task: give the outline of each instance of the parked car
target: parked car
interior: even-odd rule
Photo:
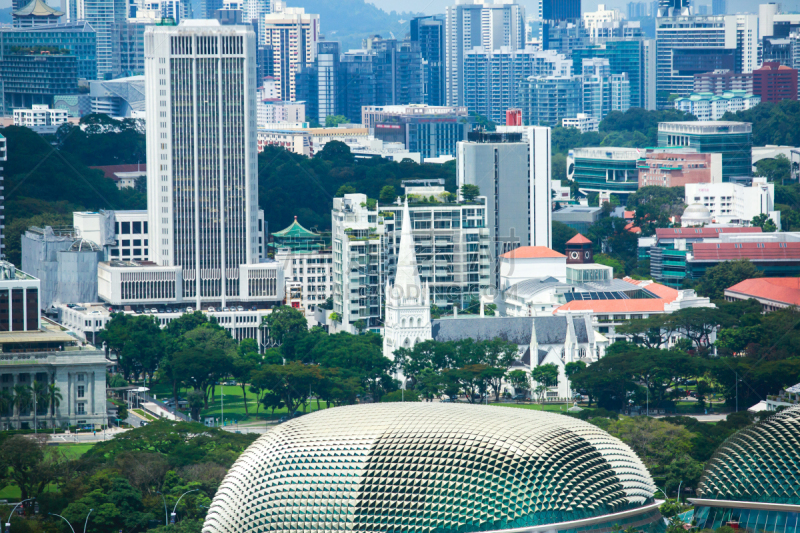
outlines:
[[[528,399],[528,397],[524,394],[516,394],[513,398],[514,401],[524,401]]]
[[[149,311],[152,313],[157,313],[159,312],[158,309],[154,308],[153,308]]]
[[[226,307],[225,307],[221,310],[224,312],[230,312],[230,308]]]
[[[193,313],[194,311],[192,307],[187,307],[186,310],[187,313]]]
[[[242,306],[238,306],[237,309],[239,311],[244,311],[244,307]]]
[[[213,307],[208,307],[207,311],[210,312],[215,312],[215,308]]]

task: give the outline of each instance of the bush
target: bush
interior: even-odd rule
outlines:
[[[416,391],[412,390],[397,390],[386,394],[381,397],[381,402],[416,402],[420,401],[419,395]]]

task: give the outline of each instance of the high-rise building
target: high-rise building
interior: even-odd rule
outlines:
[[[13,109],[22,108],[31,108],[34,104],[53,105],[53,98],[57,95],[74,95],[79,93],[78,84],[78,58],[71,54],[53,54],[43,55],[36,53],[35,49],[10,48],[0,51],[0,74],[5,112],[10,115]]]
[[[473,119],[468,116],[467,108],[436,107],[420,105],[401,106],[372,106],[362,108],[362,125],[370,129],[375,138],[387,142],[401,143],[408,151],[419,153],[423,159],[434,158],[444,155],[455,156],[457,143],[466,139],[468,132],[472,130]]]
[[[148,201],[151,261],[162,267],[179,268],[183,284],[176,289],[181,300],[225,306],[230,302],[255,301],[282,292],[275,270],[258,264],[257,227],[256,101],[255,97],[256,48],[255,35],[250,26],[223,26],[216,20],[187,20],[176,26],[151,26],[145,32]]]
[[[690,14],[690,10],[691,0],[657,0],[658,4],[658,9],[657,16],[660,17],[685,16]]]
[[[736,73],[732,71],[723,69],[694,75],[693,93],[711,93],[715,95],[721,95],[726,92],[733,91],[744,91],[747,93],[753,93],[753,73]]]
[[[506,3],[499,0],[495,3],[491,3],[487,0],[458,0],[454,6],[448,6],[446,12],[446,104],[452,106],[464,106],[463,69],[467,53],[479,46],[488,51],[493,51],[505,47],[513,51],[525,48],[525,18],[524,7],[514,2]]]
[[[727,0],[712,0],[712,15],[723,15],[727,14]]]
[[[96,34],[91,25],[84,21],[79,22],[50,25],[22,29],[10,28],[0,28],[0,54],[11,52],[12,47],[21,48],[32,48],[36,46],[56,47],[67,50],[77,58],[78,78],[89,80],[97,79]]]
[[[266,14],[260,22],[259,35],[262,44],[271,46],[273,51],[273,75],[280,85],[280,93],[279,98],[286,101],[296,101],[296,85],[295,76],[299,70],[314,63],[316,56],[319,33],[319,15],[313,14],[307,14],[303,8],[284,8],[279,12]]]
[[[582,90],[583,112],[599,121],[612,111],[626,111],[630,106],[631,96],[630,83],[626,73],[612,75],[608,59],[601,58],[583,59]]]
[[[464,105],[471,111],[487,117],[494,122],[503,123],[507,109],[520,107],[522,99],[519,91],[529,77],[563,76],[569,75],[572,69],[572,61],[552,50],[542,51],[528,47],[523,50],[514,51],[507,48],[491,51],[477,48],[466,54],[463,69]]]
[[[667,16],[656,18],[656,38],[657,42],[656,75],[657,92],[659,96],[657,104],[660,109],[670,107],[667,99],[670,94],[684,96],[692,92],[694,75],[719,69],[738,70],[737,57],[737,16]]]
[[[752,14],[736,14],[736,62],[735,71],[743,73],[748,73],[758,68],[759,62],[759,34],[758,36],[759,22],[758,15]]]
[[[564,118],[576,118],[582,111],[582,75],[553,75],[551,76],[530,77],[521,84],[520,106],[523,114],[523,119],[526,124],[553,127],[558,126]]]
[[[411,20],[410,41],[418,43],[423,62],[423,103],[433,106],[445,105],[445,32],[446,24],[444,15],[434,15],[430,16],[416,17]]]
[[[626,4],[627,12],[627,18],[630,19],[639,18],[643,18],[649,16],[648,3],[639,1],[633,1]]]
[[[642,41],[642,57],[643,61],[641,91],[641,107],[648,110],[656,110],[657,106],[657,85],[656,81],[657,49],[657,42],[653,39],[646,39]],[[636,107],[633,91],[636,87],[632,87],[632,106]]]
[[[213,19],[217,10],[223,9],[223,0],[200,0],[200,18],[205,19]]]
[[[753,71],[753,94],[761,97],[761,102],[768,102],[777,103],[783,100],[798,100],[798,70],[773,62],[765,62],[761,67]]]
[[[540,19],[547,21],[575,21],[581,19],[581,0],[541,0],[539,5],[540,13]]]
[[[314,115],[320,124],[324,125],[327,117],[341,114],[340,109],[341,88],[340,83],[340,43],[336,41],[319,42],[316,59],[317,114]],[[307,109],[307,116],[312,116]]]
[[[492,272],[492,286],[499,287],[499,259],[502,254],[521,246],[542,246],[551,247],[551,170],[549,160],[551,144],[550,128],[527,126],[499,126],[497,133],[476,131],[469,134],[468,141],[458,143],[457,166],[457,183],[459,188],[466,184],[478,186],[481,195],[486,197],[486,223],[489,229],[490,241],[489,247]]]
[[[722,173],[723,181],[727,182],[734,177],[750,176],[752,172],[752,124],[740,122],[721,121],[675,122],[658,123],[658,146],[685,147],[695,148],[699,153],[722,153]]]
[[[644,66],[645,40],[637,39],[628,40],[610,40],[602,44],[577,48],[572,52],[573,68],[573,74],[577,75],[582,73],[583,62],[587,59],[600,58],[608,61],[611,75],[627,74],[630,83],[631,107],[645,107],[644,96],[645,76],[646,72]]]
[[[119,58],[120,72],[125,76],[144,75],[144,34],[145,30],[148,26],[156,24],[156,21],[151,19],[128,19],[127,21],[114,25],[113,32],[113,38],[114,54]]]
[[[0,260],[5,257],[4,248],[5,250],[4,237],[4,197],[2,192],[0,192]],[[0,135],[0,162],[4,162],[7,161],[7,143],[4,136]],[[0,184],[4,181],[3,174],[3,167],[0,165]],[[0,186],[0,191],[3,191],[2,184]]]
[[[128,11],[126,0],[67,0],[68,5],[67,12],[68,22],[75,22],[81,20],[88,22],[96,32],[97,79],[111,78],[121,73],[119,56],[114,53],[114,29],[116,25],[126,22]],[[69,6],[74,2],[75,6],[74,13]]]

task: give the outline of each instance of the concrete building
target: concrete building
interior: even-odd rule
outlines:
[[[257,124],[259,129],[281,124],[305,123],[307,128],[304,102],[287,102],[279,100],[267,99],[259,99],[257,102]]]
[[[155,26],[148,28],[145,35],[148,161],[157,163],[148,165],[148,202],[151,261],[161,267],[182,269],[179,301],[194,302],[197,309],[205,305],[224,308],[238,303],[274,302],[282,287],[276,292],[277,269],[266,264],[259,266],[258,239],[256,107],[255,102],[255,34],[246,26],[222,26],[218,21],[185,20],[179,26]],[[197,66],[207,64],[209,56],[225,58],[197,75]],[[179,86],[192,93],[192,105],[184,105],[185,92]]]
[[[746,186],[734,183],[701,183],[689,184],[685,185],[687,205],[698,204],[702,205],[709,210],[713,222],[721,224],[737,224],[748,225],[755,216],[762,214],[768,215],[780,229],[780,211],[775,211],[774,200],[774,185],[767,182],[767,178],[755,177],[750,186]]]
[[[686,263],[687,278],[700,279],[707,270],[723,262],[747,259],[766,277],[797,277],[800,273],[800,234],[776,232],[757,235],[720,235],[719,241],[698,243],[694,245],[691,253],[687,254]]]
[[[667,149],[648,149],[638,161],[637,166],[639,173],[639,187],[652,186],[674,187],[695,184],[722,183],[722,155],[718,153],[698,153],[690,149]]]
[[[639,150],[630,148],[604,147],[578,148],[569,151],[567,158],[567,179],[574,181],[578,184],[580,191],[585,194],[592,192],[608,192],[618,194],[629,194],[634,192],[638,189],[639,175],[637,164],[641,154]]]
[[[259,152],[263,151],[264,147],[269,145],[280,146],[291,152],[302,155],[308,156],[312,156],[311,139],[311,134],[306,130],[272,129],[259,129],[257,135],[257,148]]]
[[[765,62],[761,67],[753,71],[753,94],[760,96],[760,101],[778,103],[783,100],[798,100],[798,71],[785,65],[781,65],[775,62]]]
[[[97,79],[96,34],[94,29],[87,21],[78,21],[70,23],[51,24],[25,28],[0,28],[0,49],[5,53],[9,51],[11,47],[30,48],[37,46],[56,47],[67,50],[76,57],[78,69],[77,74],[79,78],[88,80]]]
[[[582,92],[583,112],[588,115],[600,121],[612,111],[625,112],[631,105],[631,91],[630,82],[626,73],[612,75],[608,59],[601,58],[583,59],[582,86]]]
[[[342,198],[334,198],[332,215],[333,287],[333,310],[341,316],[341,325],[351,331],[355,322],[363,320],[368,327],[375,327],[381,322],[381,310],[384,301],[383,284],[384,270],[381,249],[383,242],[383,225],[379,224],[377,206],[371,208],[367,203],[367,197],[363,194],[347,194]]]
[[[750,176],[752,172],[752,124],[748,123],[719,121],[699,121],[695,122],[676,122],[658,123],[658,137],[659,147],[690,147],[696,149],[700,153],[722,153],[723,181],[727,182],[733,177]]]
[[[126,0],[66,0],[66,22],[87,21],[96,32],[97,79],[109,79],[121,73],[119,54],[114,51],[114,30],[115,26],[126,22],[128,11]]]
[[[516,50],[507,47],[491,50],[481,47],[477,47],[465,54],[462,70],[463,98],[463,105],[471,111],[487,117],[497,123],[502,123],[507,109],[520,107],[522,105],[525,80],[531,77],[570,76],[573,64],[563,55],[552,50],[540,51],[532,47]]]
[[[31,109],[14,109],[14,126],[27,127],[39,133],[50,134],[55,133],[61,125],[68,121],[68,114],[66,110],[56,109],[51,109],[46,105],[33,105]]]
[[[6,261],[0,261],[0,332],[38,331],[41,325],[39,301],[40,291],[40,283],[38,279],[18,269],[12,264]]]
[[[2,193],[0,193],[0,260],[5,259],[5,252],[4,233],[5,235],[4,197]],[[7,142],[5,137],[0,134],[0,164],[7,161]],[[3,167],[0,166],[0,191],[4,190],[2,184],[4,180],[3,173]]]
[[[387,142],[398,142],[411,152],[420,153],[422,158],[434,158],[444,155],[455,156],[457,143],[466,140],[468,134],[472,129],[474,119],[470,118],[466,107],[433,107],[425,105],[412,105],[410,106],[366,106],[362,108],[362,125],[370,129],[375,138]]]
[[[608,61],[610,75],[617,75],[626,74],[630,83],[630,107],[646,107],[645,95],[647,87],[645,85],[646,68],[645,45],[650,42],[644,39],[613,39],[600,44],[590,45],[574,49],[572,53],[573,67],[573,75],[582,75],[583,62],[588,59],[604,59]]]
[[[400,221],[404,219],[404,210],[408,211],[410,230],[416,252],[418,274],[428,290],[428,300],[445,312],[451,312],[455,306],[462,311],[486,293],[491,283],[490,236],[486,221],[486,198],[481,196],[471,201],[453,201],[446,193],[443,184],[431,183],[425,180],[407,180],[402,183],[408,204],[402,206],[395,204],[379,205],[379,211],[383,214],[384,240],[384,277],[391,284],[396,284],[396,278],[403,252],[401,240],[405,230]],[[431,195],[436,199],[436,204],[429,201]]]
[[[750,94],[743,91],[728,91],[716,96],[712,92],[702,93],[693,93],[686,97],[679,97],[674,100],[675,109],[691,114],[697,117],[699,121],[711,121],[720,120],[725,113],[729,112],[733,113],[750,109],[761,103],[761,96]]]
[[[486,0],[456,0],[455,5],[446,6],[446,36],[445,40],[446,62],[446,105],[461,106],[465,105],[465,84],[464,68],[468,53],[476,47],[481,47],[489,53],[504,47],[511,51],[523,50],[525,46],[525,11],[523,6],[513,2],[490,2]]]
[[[499,283],[499,270],[497,262],[502,254],[521,246],[551,246],[551,169],[549,164],[550,142],[550,128],[521,126],[498,127],[498,133],[474,132],[470,134],[467,142],[458,143],[457,170],[457,183],[459,187],[466,184],[476,185],[487,200],[486,217],[490,238],[490,257],[494,274],[493,286],[497,287]]]
[[[126,118],[146,118],[145,75],[139,75],[123,78],[118,78],[113,80],[93,81],[89,83],[89,96],[91,100],[91,112],[106,114],[113,117]]]
[[[259,38],[262,44],[272,46],[273,56],[273,74],[280,87],[280,100],[296,102],[296,83],[295,76],[299,70],[315,62],[319,37],[319,15],[305,13],[304,8],[294,7],[284,7],[281,11],[265,14],[259,22]]]
[[[587,206],[574,205],[564,207],[552,213],[552,217],[553,221],[562,223],[570,227],[583,234],[588,232],[589,228],[600,219],[602,212],[602,207],[593,207]]]
[[[520,87],[521,95],[520,106],[523,111],[523,119],[525,123],[534,125],[555,127],[566,118],[576,118],[582,111],[582,76],[575,76],[565,75],[559,76],[529,77]]]
[[[562,127],[567,128],[574,128],[579,129],[581,133],[599,130],[599,120],[585,113],[578,113],[577,117],[573,118],[566,118],[562,119]]]
[[[755,299],[761,304],[764,313],[782,309],[800,306],[800,278],[755,278],[745,280],[724,290],[725,300],[731,302],[751,299]]]
[[[719,69],[712,71],[693,75],[693,93],[711,93],[715,95],[721,95],[730,91],[743,91],[748,94],[753,94],[753,73],[738,73],[728,69]]]
[[[54,96],[78,94],[78,75],[79,57],[65,52],[42,55],[29,48],[0,48],[0,78],[3,82],[1,87],[6,115],[13,115],[13,109],[26,108],[39,104],[53,107]]]

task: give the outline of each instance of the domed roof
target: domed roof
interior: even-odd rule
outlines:
[[[685,210],[682,216],[682,220],[688,220],[686,219],[697,220],[711,220],[711,215],[709,209],[703,205],[696,203],[688,206]]]
[[[97,252],[102,250],[98,245],[91,241],[84,239],[76,239],[70,247],[68,251],[75,252],[84,252],[86,251]]]
[[[384,403],[333,408],[297,418],[276,427],[254,442],[232,467],[215,496],[204,525],[203,533],[388,531],[441,533],[495,530],[549,524],[598,517],[651,504],[655,486],[644,465],[628,446],[592,424],[560,414],[504,407],[437,403]]]
[[[710,499],[800,505],[800,444],[797,439],[800,434],[800,407],[792,407],[738,432],[721,445],[707,464],[698,487],[698,492],[703,499]]]

